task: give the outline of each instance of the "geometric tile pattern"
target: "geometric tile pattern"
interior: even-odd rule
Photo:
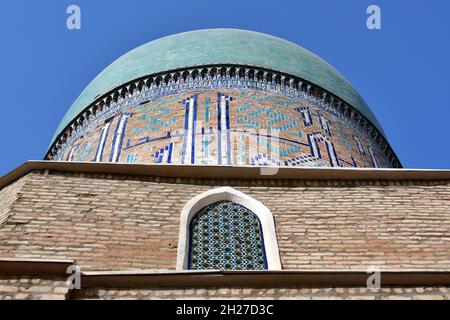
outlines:
[[[219,201],[204,208],[197,213],[191,221],[190,228],[189,270],[206,270],[210,269],[223,270],[266,270],[267,266],[261,225],[259,220],[255,214],[243,206],[239,204],[229,201]]]
[[[247,88],[200,88],[158,97],[144,101],[127,101],[126,107],[121,109],[105,121],[96,124],[79,138],[64,147],[55,160],[80,161],[208,165],[300,166],[319,167],[391,167],[390,162],[369,135],[346,118],[330,112],[319,105],[301,97],[290,97],[279,93]]]

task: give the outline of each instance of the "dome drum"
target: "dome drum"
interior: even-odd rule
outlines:
[[[378,131],[363,115],[336,96],[303,79],[271,70],[256,67],[235,65],[211,65],[184,69],[148,76],[123,85],[100,97],[77,117],[58,140],[58,144],[51,149],[48,158],[58,160],[97,161],[101,158],[90,155],[88,157],[68,155],[68,146],[75,150],[74,146],[82,144],[84,140],[91,139],[89,133],[93,131],[97,132],[100,125],[134,105],[143,108],[149,103],[158,101],[158,98],[179,95],[188,96],[192,93],[199,93],[203,90],[217,90],[221,89],[253,92],[257,95],[263,95],[265,99],[272,99],[277,96],[288,101],[279,105],[277,112],[281,112],[285,104],[297,100],[297,104],[293,109],[303,107],[308,104],[329,114],[356,131],[363,133],[372,145],[376,145],[377,153],[383,156],[384,166],[398,166],[397,160],[384,138]],[[324,161],[307,161],[301,156],[286,157],[277,165],[298,165],[341,166],[338,159],[335,163]],[[379,160],[366,163],[348,159],[348,166],[378,166]],[[270,120],[261,120],[266,124],[260,123],[254,128],[261,129],[277,129],[269,124]],[[122,159],[111,157],[115,161],[136,161],[135,156]],[[253,124],[244,124],[242,128],[238,125],[230,130],[250,128]],[[202,164],[217,164],[216,161],[201,161]],[[251,157],[240,164],[252,164]],[[144,161],[159,163],[157,158]],[[266,114],[268,109],[275,105],[263,107]],[[297,116],[300,120],[303,115],[299,111]],[[261,155],[255,154],[253,162]],[[294,120],[295,126],[299,126],[298,121]],[[298,134],[299,130],[288,134]],[[182,125],[175,129],[183,130]],[[352,143],[358,144],[354,137]],[[307,153],[311,154],[311,145]],[[286,130],[286,125],[280,127]],[[95,149],[92,145],[88,149]],[[258,164],[265,164],[261,160]],[[102,138],[98,135],[97,140]]]

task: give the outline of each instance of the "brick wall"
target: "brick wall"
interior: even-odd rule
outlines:
[[[4,277],[0,276],[0,300],[23,300],[27,299],[42,300],[63,300],[67,298],[69,290],[66,284],[66,279],[62,277]]]
[[[450,288],[446,286],[422,287],[383,287],[379,289],[368,289],[364,287],[312,287],[266,288],[254,287],[189,288],[119,287],[111,287],[105,288],[99,287],[87,288],[79,290],[68,290],[65,277],[49,277],[25,276],[23,277],[0,277],[0,300],[60,300],[73,299],[77,300],[92,299],[110,300],[115,299],[203,299],[207,300],[222,299],[284,299],[307,300],[325,299],[340,300],[344,299],[355,300],[399,300],[448,300],[450,296]]]
[[[11,202],[9,206],[11,215],[0,230],[0,257],[77,259],[83,270],[170,269],[175,269],[180,211],[185,203],[197,194],[218,186],[231,186],[263,202],[274,214],[283,269],[316,269],[320,268],[345,269],[377,265],[384,269],[395,269],[399,268],[448,269],[450,265],[450,181],[350,181],[252,180],[215,180],[185,179],[99,174],[90,174],[34,171],[28,175],[18,197],[15,193],[7,192],[2,201]]]
[[[0,190],[0,227],[5,222],[12,210],[11,207],[14,203],[20,196],[20,191],[27,179],[27,175],[4,188]]]
[[[438,287],[386,287],[379,290],[360,287],[341,287],[327,288],[305,287],[279,288],[246,288],[240,287],[218,288],[145,288],[93,288],[82,290],[76,290],[72,292],[72,299],[186,299],[206,299],[210,300],[219,299],[284,299],[307,300],[325,299],[340,300],[344,299],[355,300],[438,300],[449,300],[450,288],[442,286]]]

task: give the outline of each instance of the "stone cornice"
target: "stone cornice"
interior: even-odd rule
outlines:
[[[67,268],[76,262],[72,260],[40,259],[10,258],[0,258],[0,276],[67,276]]]
[[[81,271],[81,288],[100,287],[104,288],[113,287],[127,287],[131,288],[148,287],[220,287],[238,286],[273,288],[295,286],[315,286],[319,287],[342,286],[365,286],[372,271],[360,269],[287,270],[271,271],[223,271],[219,270],[197,271],[190,270],[180,271],[162,269],[158,270],[97,271]],[[40,277],[57,276],[68,277],[67,268],[76,262],[72,260],[36,259],[0,258],[0,277],[29,276]],[[381,286],[425,286],[450,285],[450,270],[430,269],[379,269]]]
[[[76,173],[95,173],[142,176],[209,179],[263,180],[353,180],[357,181],[384,180],[423,180],[427,181],[444,180],[450,180],[450,170],[406,169],[384,169],[362,168],[321,168],[299,167],[267,167],[245,166],[225,166],[209,165],[199,166],[195,165],[151,164],[108,163],[80,162],[48,161],[28,161],[0,178],[0,189],[19,179],[32,171],[50,171]]]
[[[166,270],[154,271],[124,271],[82,272],[81,281],[82,288],[95,287],[225,287],[234,286],[275,288],[273,287],[308,286],[326,287],[335,286],[366,286],[370,273],[366,270],[322,270],[293,270],[271,271],[221,271],[217,270],[203,271],[189,271],[181,272]],[[450,285],[450,270],[380,270],[381,286],[423,286]]]

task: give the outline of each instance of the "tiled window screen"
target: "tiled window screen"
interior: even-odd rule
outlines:
[[[223,270],[263,270],[267,269],[267,263],[265,254],[264,243],[261,224],[258,218],[253,212],[241,205],[230,201],[220,201],[207,206],[198,212],[191,221],[190,226],[190,238],[189,269],[200,270],[208,270],[212,269]]]

